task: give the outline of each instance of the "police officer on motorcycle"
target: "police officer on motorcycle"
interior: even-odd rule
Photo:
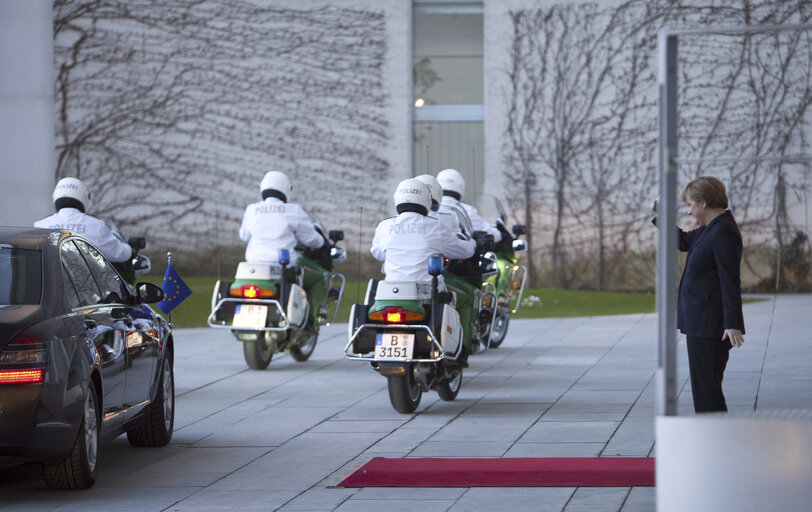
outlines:
[[[83,182],[76,178],[69,177],[59,180],[53,192],[53,199],[56,213],[34,223],[34,227],[50,229],[66,229],[81,235],[93,244],[108,260],[114,264],[128,262],[133,255],[133,248],[122,240],[111,221],[98,218],[85,212],[89,203],[87,189]]]
[[[479,214],[476,208],[461,201],[465,190],[465,181],[461,174],[455,169],[449,168],[441,171],[437,174],[437,181],[441,185],[443,197],[440,206],[440,211],[450,213],[455,210],[459,210],[465,213],[469,219],[473,230],[476,231],[481,231],[492,235],[495,243],[501,241],[502,235],[498,228],[487,223]]]
[[[240,239],[247,242],[245,256],[246,262],[255,263],[277,264],[280,250],[287,249],[290,254],[291,262],[296,262],[302,274],[302,285],[306,292],[311,314],[310,320],[315,323],[318,319],[319,309],[314,307],[313,297],[323,297],[329,272],[303,260],[303,253],[309,249],[330,248],[323,234],[319,232],[299,204],[288,202],[292,199],[293,187],[285,172],[271,171],[266,173],[260,183],[261,201],[247,205],[239,232]],[[294,276],[294,270],[289,269],[291,280]]]
[[[378,260],[384,262],[383,271],[389,281],[431,281],[431,277],[428,273],[428,264],[430,256],[439,253],[448,258],[463,259],[471,257],[475,250],[475,242],[458,236],[436,217],[429,215],[431,204],[431,193],[427,186],[419,180],[413,178],[402,181],[397,187],[394,196],[395,205],[398,215],[381,221],[377,226],[371,248],[372,255]],[[464,338],[466,357],[470,352],[470,336]],[[439,275],[439,285],[441,290],[445,289],[443,278]]]

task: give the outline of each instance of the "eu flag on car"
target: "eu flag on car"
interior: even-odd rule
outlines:
[[[167,268],[161,287],[165,294],[165,298],[156,304],[163,312],[164,314],[168,314],[192,293],[188,287],[178,274],[170,263]]]

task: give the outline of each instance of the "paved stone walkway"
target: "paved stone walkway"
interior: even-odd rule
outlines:
[[[176,372],[177,412],[173,442],[162,449],[131,448],[123,436],[103,446],[99,479],[91,490],[79,492],[48,492],[31,467],[0,471],[0,510],[119,511],[216,511],[221,510],[340,511],[565,511],[654,511],[655,488],[333,488],[343,477],[373,457],[514,457],[655,456],[654,415],[656,356],[656,315],[643,314],[626,316],[512,321],[504,346],[472,358],[456,402],[442,402],[433,391],[425,395],[416,414],[400,415],[389,406],[385,380],[364,363],[345,361],[346,323],[325,328],[312,359],[300,364],[285,356],[275,358],[267,371],[247,370],[240,345],[226,332],[209,329],[181,329],[176,332]],[[787,295],[745,305],[746,345],[732,352],[726,375],[725,390],[731,413],[768,409],[812,409],[812,342],[812,295]],[[692,414],[684,343],[679,342],[679,414]]]

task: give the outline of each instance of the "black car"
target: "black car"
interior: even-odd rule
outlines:
[[[96,478],[100,444],[125,432],[132,446],[164,446],[170,441],[173,432],[174,410],[173,344],[170,325],[146,304],[158,302],[165,297],[160,287],[149,283],[127,284],[98,250],[84,238],[66,230],[0,227],[0,463],[6,465],[35,460],[42,461],[45,483],[51,488],[76,489],[91,487]]]

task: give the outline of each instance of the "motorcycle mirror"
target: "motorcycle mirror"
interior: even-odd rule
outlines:
[[[344,238],[344,232],[341,230],[330,230],[329,233],[329,239],[333,241],[333,242],[337,242],[343,240]]]
[[[526,234],[527,232],[526,226],[521,224],[517,224],[513,226],[512,230],[514,234],[518,236]]]
[[[145,248],[145,238],[141,237],[130,237],[127,242],[133,250],[137,250]]]
[[[527,247],[526,242],[523,240],[513,240],[512,245],[513,251],[516,252],[525,251]]]
[[[442,255],[432,255],[429,259],[428,267],[428,271],[429,275],[436,276],[441,274],[443,270],[443,259]]]
[[[278,261],[280,265],[288,265],[290,262],[290,254],[289,250],[285,249],[281,249],[279,252],[279,256]]]

